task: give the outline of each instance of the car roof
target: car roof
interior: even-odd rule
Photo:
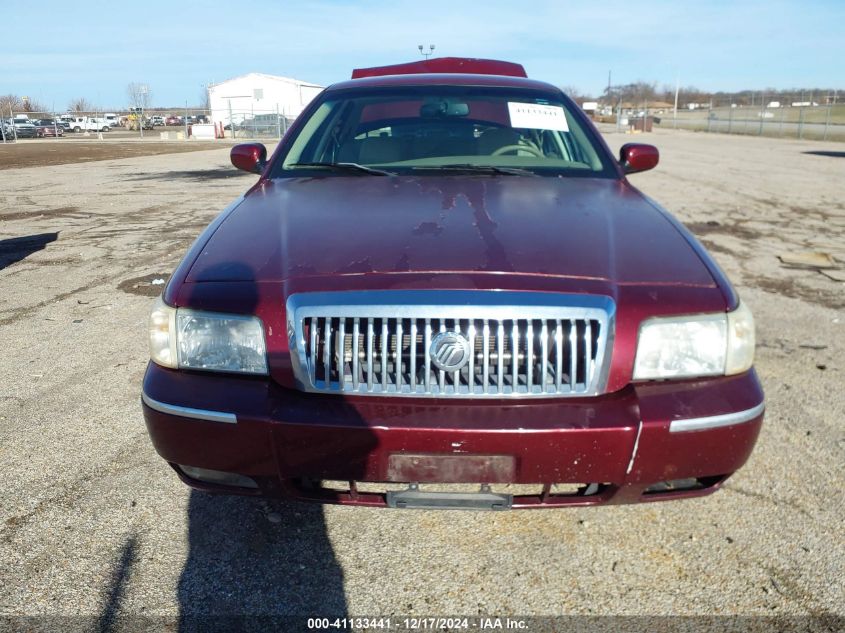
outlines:
[[[406,74],[374,76],[348,80],[330,85],[326,90],[335,91],[361,88],[423,86],[468,86],[516,88],[560,92],[559,88],[548,83],[527,78],[511,76],[482,74],[445,73]]]

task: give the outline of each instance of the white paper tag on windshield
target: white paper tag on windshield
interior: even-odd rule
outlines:
[[[518,102],[508,102],[510,120],[512,128],[521,128],[555,130],[568,132],[569,128],[563,107],[559,106],[535,104]]]

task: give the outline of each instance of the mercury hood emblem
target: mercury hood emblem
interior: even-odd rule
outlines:
[[[429,349],[432,362],[438,369],[449,372],[460,371],[467,363],[471,353],[470,343],[466,337],[456,331],[445,331],[436,335],[432,340]]]

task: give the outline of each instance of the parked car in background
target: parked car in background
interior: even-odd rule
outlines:
[[[64,127],[65,131],[72,132],[76,132],[77,123],[84,121],[84,117],[77,116],[76,114],[64,114],[56,117],[60,124]],[[81,124],[78,131],[82,131]]]
[[[172,115],[165,118],[165,125],[170,126],[182,125],[183,122],[180,116]]]
[[[165,124],[165,117],[164,117],[160,115],[154,115],[150,117],[150,120],[153,126],[164,126]]]
[[[354,71],[352,80],[329,86],[302,112],[270,158],[260,142],[232,147],[231,163],[259,179],[206,228],[177,267],[150,313],[150,358],[140,394],[148,432],[157,451],[186,484],[209,491],[394,508],[506,509],[636,503],[697,497],[713,493],[748,460],[760,431],[766,404],[753,366],[755,341],[753,316],[709,253],[677,219],[634,187],[628,176],[657,166],[659,154],[654,146],[627,142],[615,158],[586,114],[559,87],[527,78],[521,66],[501,61],[445,58]]]
[[[36,138],[37,134],[37,130],[32,120],[26,117],[16,117],[13,119],[8,119],[9,123],[13,129],[11,129],[12,135],[18,138]]]
[[[116,117],[113,122],[104,117],[90,117],[87,124],[88,125],[87,129],[93,131],[109,132],[112,128],[112,124],[117,122]]]
[[[67,123],[68,129],[76,133],[96,131],[109,132],[112,126],[108,119],[101,117],[97,117],[74,115],[64,115],[59,119]]]
[[[87,129],[86,127],[87,117],[85,116],[73,114],[69,114],[59,117],[60,120],[66,123],[68,130],[77,133],[83,132]]]
[[[55,119],[42,119],[34,122],[36,128],[37,136],[42,138],[47,137],[62,137],[64,134],[64,129]]]

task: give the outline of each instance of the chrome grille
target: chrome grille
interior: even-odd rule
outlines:
[[[307,391],[372,395],[455,397],[567,396],[595,395],[604,388],[614,309],[613,302],[607,297],[574,295],[480,291],[375,291],[365,292],[312,293],[292,295],[288,301],[288,319],[294,370],[300,388]],[[459,333],[469,341],[470,352],[463,366],[455,371],[443,371],[432,362],[431,345],[433,336],[448,331]]]

